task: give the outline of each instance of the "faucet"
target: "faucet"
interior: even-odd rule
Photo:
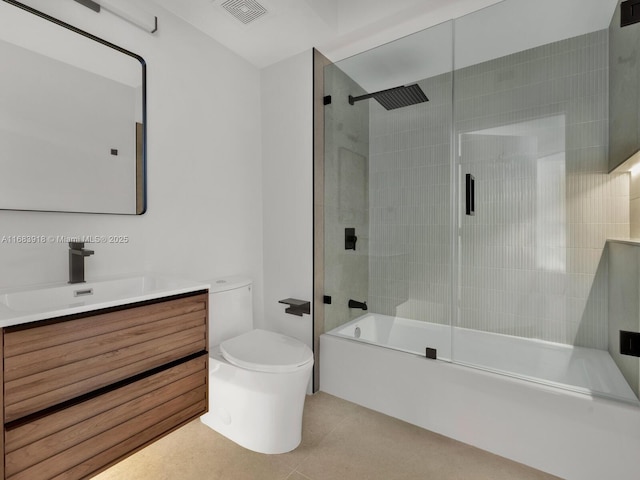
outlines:
[[[69,242],[69,284],[85,283],[84,274],[84,258],[94,254],[96,252],[84,248],[84,242]]]
[[[351,308],[359,308],[365,311],[369,309],[368,308],[366,302],[360,302],[355,300],[349,299],[348,303],[348,307]]]

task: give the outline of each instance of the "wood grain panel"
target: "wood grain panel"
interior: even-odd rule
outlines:
[[[76,341],[39,350],[36,355],[30,352],[6,358],[4,376],[5,382],[35,374],[44,370],[45,366],[47,370],[109,352],[155,339],[162,338],[188,329],[202,326],[205,320],[203,311],[195,313],[172,317],[153,323],[148,323]]]
[[[167,419],[158,423],[127,438],[123,441],[66,471],[51,478],[51,480],[77,480],[84,479],[96,474],[139,450],[174,430],[201,416],[206,409],[206,402],[201,402],[183,410]],[[23,476],[24,480],[33,480]]]
[[[136,214],[140,215],[144,213],[146,208],[146,203],[145,201],[146,197],[145,186],[146,182],[145,177],[145,170],[146,168],[145,164],[144,147],[145,143],[144,136],[144,125],[137,121],[135,125],[136,139]]]
[[[186,363],[117,389],[102,396],[91,399],[29,423],[5,430],[8,454],[6,460],[7,478],[13,479],[54,478],[84,478],[87,474],[98,470],[154,439],[165,434],[207,410],[207,356],[203,355]]]
[[[7,473],[7,480],[25,480],[59,478],[72,479],[78,479],[85,478],[87,474],[101,468],[107,463],[114,461],[136,448],[169,432],[177,426],[200,415],[205,411],[206,403],[204,399],[193,405],[184,404],[182,396],[109,430],[31,467],[15,474]]]
[[[0,435],[0,479],[5,479],[5,464],[4,460],[5,444],[5,439],[4,435]],[[0,338],[0,386],[4,386],[3,371],[4,355],[3,334]],[[0,387],[0,407],[4,407],[4,389]]]
[[[61,410],[42,417],[36,418],[8,429],[5,434],[6,442],[6,453],[10,453],[26,445],[37,441],[76,424],[132,401],[139,397],[153,392],[173,383],[181,382],[188,378],[189,383],[199,378],[206,380],[208,356],[204,355],[142,379],[134,383],[87,400],[83,404],[83,409],[75,408],[73,417],[68,414],[68,409]]]
[[[80,318],[65,320],[65,317],[55,322],[47,321],[13,327],[5,328],[5,356],[10,357],[29,352],[39,351],[46,348],[110,332],[121,330],[135,324],[150,323],[166,318],[183,315],[199,311],[206,312],[207,294],[202,294],[188,297],[106,313],[92,315]]]
[[[43,380],[48,388],[56,388],[34,396],[24,396],[27,390],[36,392],[44,389],[36,382],[21,389],[15,386],[13,382],[6,384],[5,397],[5,422],[9,422],[58,404],[135,375],[189,355],[204,350],[204,341],[200,340],[194,343],[190,343],[169,351],[164,351],[159,347],[161,353],[151,356],[146,356],[149,352],[140,353],[140,359],[134,363],[129,364],[117,369],[105,371],[98,376],[90,376],[81,381],[58,388],[55,382]],[[10,399],[14,396],[21,398],[21,400],[10,403]]]
[[[62,322],[14,330],[6,329],[4,336],[5,344],[11,345],[12,355],[5,354],[4,382],[5,423],[36,412],[195,353],[207,350],[207,296],[202,294],[190,297]]]

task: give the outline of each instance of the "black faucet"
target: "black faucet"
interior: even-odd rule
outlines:
[[[93,250],[88,250],[84,248],[84,242],[69,242],[69,284],[85,283],[84,274],[84,258],[95,253]]]
[[[351,308],[359,308],[366,311],[368,308],[366,302],[360,302],[350,299],[349,299],[348,303],[348,307]]]

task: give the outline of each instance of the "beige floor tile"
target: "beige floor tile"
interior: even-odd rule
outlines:
[[[303,442],[295,451],[280,455],[264,455],[246,450],[210,429],[197,420],[176,431],[97,476],[96,480],[375,480],[549,480],[557,478],[522,465],[321,392],[320,393],[307,398],[303,422]]]
[[[98,480],[285,480],[293,470],[279,455],[265,455],[247,450],[237,445],[196,420],[160,440],[99,475],[94,478]]]
[[[411,461],[417,451],[414,442],[418,428],[383,415],[374,415],[371,411],[363,409],[361,412],[348,418],[322,440],[297,470],[315,480],[366,479],[391,479],[401,471],[404,465]]]
[[[312,396],[307,396],[305,404],[303,419],[303,432],[301,445],[294,451],[281,455],[282,459],[293,468],[298,467],[308,456],[313,451],[315,446],[328,434],[347,418],[362,410],[362,407],[336,397],[327,394],[323,392],[319,392]]]
[[[350,480],[354,479],[383,480],[402,480],[431,478],[441,480],[550,480],[556,478],[525,466],[370,410],[363,409],[357,415],[347,420],[327,436],[297,469],[314,480]]]
[[[298,472],[292,472],[291,475],[285,480],[313,480],[308,477]]]

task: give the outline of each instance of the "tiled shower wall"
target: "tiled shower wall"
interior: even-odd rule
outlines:
[[[460,149],[461,174],[472,173],[476,180],[476,216],[460,216],[458,312],[452,320],[460,326],[563,343],[606,349],[608,339],[605,240],[610,237],[629,237],[629,175],[609,175],[607,156],[608,104],[608,36],[606,30],[561,41],[454,71],[455,156]],[[387,113],[372,102],[370,120],[370,225],[369,298],[373,311],[438,323],[449,323],[450,247],[449,209],[450,178],[451,76],[443,75],[420,81],[431,102]]]
[[[369,192],[370,216],[369,299],[372,311],[383,314],[446,324],[450,322],[451,272],[451,180],[452,76],[448,73],[417,82],[429,98],[429,102],[388,111],[375,102],[370,103],[370,187]]]

